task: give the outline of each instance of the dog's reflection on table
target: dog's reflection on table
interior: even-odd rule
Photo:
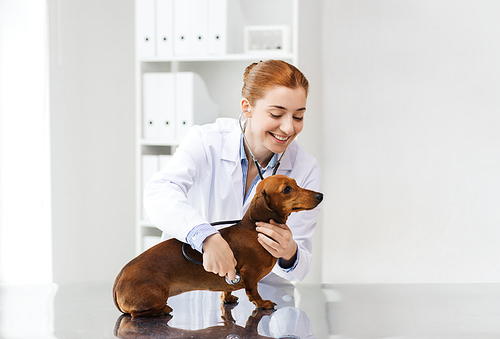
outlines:
[[[271,338],[266,336],[260,336],[257,331],[258,325],[263,316],[272,314],[273,310],[255,310],[247,321],[245,327],[237,325],[232,316],[231,310],[237,304],[221,304],[223,325],[212,326],[204,329],[196,330],[189,330],[171,327],[167,324],[172,316],[168,315],[157,317],[153,317],[133,318],[129,315],[122,315],[118,320],[115,329],[115,336],[125,339],[132,338],[219,338],[229,338],[233,339],[240,338]]]
[[[241,338],[315,338],[312,333],[310,321],[306,314],[300,309],[295,307],[294,294],[294,288],[290,286],[277,288],[269,285],[261,285],[260,288],[263,294],[273,298],[278,304],[277,310],[255,310],[253,304],[240,297],[240,304],[221,304],[217,293],[202,291],[178,297],[172,315],[132,318],[128,315],[123,315],[118,318],[115,328],[115,336],[122,339],[155,338],[227,338],[232,339]]]

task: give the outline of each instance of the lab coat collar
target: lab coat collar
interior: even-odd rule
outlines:
[[[240,143],[241,131],[238,125],[236,125],[227,137],[227,139],[223,146],[221,153],[221,159],[234,162],[240,162],[239,156],[240,152],[239,153]]]
[[[223,146],[221,156],[223,160],[231,161],[237,163],[241,162],[240,152],[241,142],[241,131],[240,127],[236,124],[236,125],[227,137],[226,141]],[[279,168],[277,173],[286,174],[287,171],[291,171],[293,166],[292,161],[292,154],[297,152],[295,143],[296,143],[295,139],[289,146],[286,151],[283,157]]]

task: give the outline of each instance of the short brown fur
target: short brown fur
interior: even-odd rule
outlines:
[[[237,285],[228,285],[224,278],[204,270],[203,266],[188,261],[182,254],[182,242],[175,239],[166,240],[144,252],[125,265],[116,278],[113,289],[114,304],[120,311],[133,317],[146,315],[167,314],[173,310],[166,304],[169,296],[174,296],[187,291],[199,290],[222,291],[221,299],[226,303],[233,303],[238,300],[231,292],[244,288],[249,299],[259,309],[273,309],[275,305],[272,301],[262,299],[257,290],[257,283],[272,270],[277,260],[258,243],[255,222],[260,221],[269,222],[270,219],[284,223],[292,212],[314,209],[322,200],[323,194],[300,188],[293,179],[278,174],[267,178],[259,183],[254,197],[247,212],[241,221],[235,225],[219,230],[233,251],[237,264],[236,268],[240,273],[242,279]],[[203,260],[201,254],[188,246],[187,252],[190,257],[199,261]]]

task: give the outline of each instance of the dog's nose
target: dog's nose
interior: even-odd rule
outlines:
[[[319,204],[323,199],[323,194],[321,193],[317,193],[316,195],[316,199],[318,202]]]

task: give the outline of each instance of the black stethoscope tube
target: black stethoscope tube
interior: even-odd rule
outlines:
[[[264,180],[262,169],[259,162],[258,161],[255,157],[250,147],[245,135],[244,130],[241,119],[242,119],[243,115],[249,111],[242,111],[238,119],[239,124],[242,134],[245,143],[247,147],[255,165],[258,171],[259,176],[261,180]],[[285,154],[285,150],[279,158],[273,168],[272,176],[273,175],[275,175],[280,165],[281,160],[284,154]]]

